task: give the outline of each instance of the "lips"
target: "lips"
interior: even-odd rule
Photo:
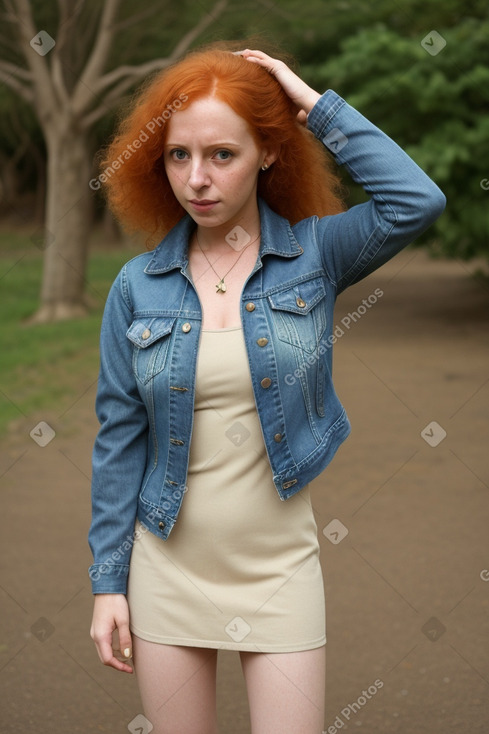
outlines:
[[[219,202],[212,200],[201,199],[203,200],[192,200],[188,203],[197,211],[207,211],[213,208]]]

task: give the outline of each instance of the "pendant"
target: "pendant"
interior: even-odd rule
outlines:
[[[219,293],[225,293],[227,289],[223,279],[221,279],[219,283],[216,286],[216,292]]]

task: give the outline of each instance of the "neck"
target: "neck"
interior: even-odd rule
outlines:
[[[228,221],[225,225],[214,227],[203,227],[198,225],[195,231],[200,247],[205,251],[227,251],[230,247],[238,251],[258,240],[260,235],[260,221],[258,215],[256,220],[244,223],[243,221],[234,223]]]

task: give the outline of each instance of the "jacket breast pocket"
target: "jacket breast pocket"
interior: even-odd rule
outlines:
[[[141,317],[133,321],[126,334],[127,338],[133,343],[133,370],[137,378],[141,383],[145,384],[164,369],[166,362],[171,335],[175,317]]]
[[[274,314],[274,321],[277,333],[279,339],[309,353],[315,352],[327,325],[326,308],[326,290],[322,278],[316,278],[268,296],[269,303]]]

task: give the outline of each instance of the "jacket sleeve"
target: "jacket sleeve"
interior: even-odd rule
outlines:
[[[124,267],[111,288],[105,307],[101,330],[100,347],[100,368],[96,406],[100,427],[94,446],[92,461],[92,521],[89,533],[89,542],[94,558],[94,563],[89,570],[93,593],[125,593],[131,552],[134,541],[134,529],[139,491],[146,462],[148,424],[147,411],[138,391],[132,368],[132,346],[126,335],[132,316],[125,276],[126,271]]]
[[[318,101],[308,115],[308,127],[333,155],[337,163],[344,166],[355,182],[359,183],[370,197],[369,201],[352,207],[346,212],[321,218],[315,221],[316,236],[328,274],[336,284],[338,293],[366,276],[391,258],[428,228],[441,215],[447,201],[440,189],[397,144],[333,91],[329,89]]]

